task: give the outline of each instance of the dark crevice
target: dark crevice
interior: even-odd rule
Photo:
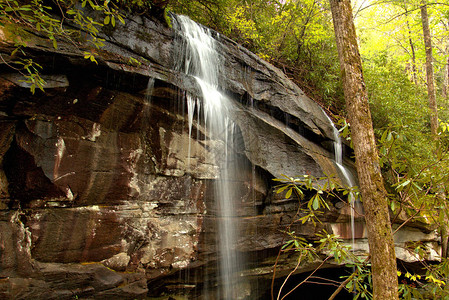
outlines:
[[[44,173],[41,167],[37,166],[33,157],[31,154],[25,151],[18,145],[18,144],[14,139],[4,157],[4,163],[3,167],[9,184],[8,188],[11,199],[9,206],[10,209],[20,208],[26,208],[31,201],[37,199],[45,199],[65,196],[50,180]]]

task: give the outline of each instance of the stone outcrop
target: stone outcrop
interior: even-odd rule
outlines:
[[[176,51],[176,32],[159,22],[142,16],[128,18],[126,25],[106,30],[104,48],[98,52],[97,65],[84,59],[83,50],[61,40],[55,50],[49,42],[36,36],[30,41],[26,52],[43,66],[43,75],[46,80],[45,92],[30,93],[27,84],[4,63],[0,69],[0,298],[21,299],[71,299],[75,298],[131,299],[168,294],[213,294],[216,287],[216,211],[213,182],[217,179],[223,144],[219,139],[205,138],[206,132],[196,121],[189,138],[185,94],[199,95],[194,79],[173,69],[173,56]],[[223,92],[234,100],[237,137],[235,142],[236,160],[240,169],[233,181],[239,219],[242,223],[236,248],[248,257],[249,265],[243,273],[254,282],[270,282],[275,258],[284,238],[280,231],[293,222],[299,202],[274,193],[274,177],[284,174],[290,176],[309,174],[319,177],[329,173],[338,175],[331,148],[332,128],[321,109],[278,70],[227,38],[220,36],[220,47],[225,69],[222,73]],[[310,238],[323,227],[350,239],[347,209],[340,203],[334,203],[320,225],[294,223],[292,228],[297,234]],[[278,276],[285,276],[295,263],[295,257],[284,255],[279,260]],[[0,49],[3,59],[10,63],[11,44],[3,40]],[[362,224],[359,231],[360,251],[366,251],[363,229]],[[434,244],[437,237],[420,232],[420,239]],[[303,267],[302,271],[314,269],[311,265]],[[152,88],[146,91],[150,80]],[[404,244],[409,238],[400,238]],[[207,287],[204,278],[211,282]]]

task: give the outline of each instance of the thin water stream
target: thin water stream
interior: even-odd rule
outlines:
[[[326,116],[333,129],[334,151],[335,161],[336,165],[339,169],[345,180],[344,184],[351,188],[355,186],[356,184],[352,175],[347,168],[343,165],[343,146],[340,135],[339,131],[334,124],[328,115],[323,112]],[[355,224],[356,202],[356,196],[351,191],[348,195],[348,200],[350,207],[351,231],[352,249],[356,248],[355,247]]]

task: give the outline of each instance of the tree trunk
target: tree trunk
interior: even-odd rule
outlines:
[[[449,57],[448,57],[443,68],[443,81],[442,94],[443,98],[445,101],[449,100]],[[448,55],[449,55],[449,42],[447,46],[446,45],[445,54]]]
[[[446,42],[445,54],[447,57],[445,61],[445,64],[443,68],[443,83],[442,94],[444,101],[448,102],[449,100],[449,39],[447,39]],[[444,28],[447,31],[449,31],[449,21],[446,23],[443,22]]]
[[[345,97],[349,120],[351,125],[351,136],[353,141],[356,160],[356,164],[365,213],[372,268],[374,299],[398,299],[398,284],[395,252],[387,201],[387,194],[384,186],[379,163],[379,159],[375,141],[367,94],[362,72],[361,58],[359,53],[350,0],[330,0],[342,77]]]
[[[416,60],[415,48],[414,45],[411,35],[411,31],[410,26],[408,21],[407,19],[406,25],[407,23],[409,38],[409,42],[411,50],[412,68],[412,79],[415,84],[416,85],[418,81],[417,80]]]
[[[448,206],[446,202],[446,194],[444,193],[443,192],[442,199],[444,207],[444,210],[439,213],[443,215],[442,220],[442,224],[440,224],[441,247],[441,257],[444,258],[448,258],[449,252],[448,253],[449,234],[448,223],[449,225],[448,210]]]
[[[421,11],[422,24],[423,28],[423,33],[426,57],[426,76],[428,96],[428,103],[430,110],[430,117],[431,131],[432,135],[435,140],[439,138],[437,133],[438,127],[438,116],[434,80],[433,62],[432,53],[432,47],[430,30],[428,17],[426,0],[422,0]],[[446,213],[443,210],[443,220],[443,224],[440,224],[440,229],[442,249],[441,256],[447,259],[448,253],[448,237],[449,233],[447,228],[448,220]],[[441,191],[440,196],[442,202],[445,203],[446,199],[446,194]],[[440,186],[439,190],[443,191],[445,190],[444,186]]]
[[[406,20],[406,24],[408,32],[408,40],[410,45],[411,53],[411,66],[412,80],[416,85],[417,83],[417,75],[416,62],[416,58],[415,47],[412,38],[412,33],[410,25],[408,18],[409,18],[409,12],[408,8],[407,3],[404,3],[404,7],[403,8],[405,12]]]
[[[437,138],[438,120],[438,116],[436,100],[434,80],[432,49],[431,37],[430,32],[426,0],[422,0],[421,10],[421,14],[423,30],[424,41],[426,57],[426,76],[428,96],[428,103],[430,110],[430,118],[431,132],[434,138]]]

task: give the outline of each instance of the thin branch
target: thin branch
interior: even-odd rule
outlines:
[[[279,300],[279,298],[281,294],[283,288],[290,277],[298,268],[301,262],[302,256],[302,252],[298,258],[298,262],[295,267],[288,275],[285,279],[279,290],[277,298],[277,300]]]
[[[307,281],[307,284],[311,284],[322,285],[335,286],[333,287],[337,286],[338,287],[339,285],[335,283],[320,282],[318,281],[309,281],[311,280]]]
[[[316,279],[329,282],[329,283],[333,283],[333,284],[338,286],[339,284],[340,286],[341,282],[337,281],[331,279],[318,276],[311,276],[310,279]]]
[[[355,273],[352,273],[347,279],[343,281],[330,297],[329,296],[328,300],[333,300],[341,291],[352,279],[355,275]]]
[[[274,284],[276,276],[276,270],[279,259],[282,252],[282,248],[281,248],[278,253],[275,263],[273,267],[273,275],[271,285],[271,299],[274,300]],[[295,224],[296,220],[296,218],[299,214],[300,208],[301,210],[301,204],[296,212],[296,213],[292,219],[292,220],[288,226],[285,228],[288,230],[290,229],[294,222]],[[299,194],[296,190],[293,191],[297,194],[299,200],[301,198]],[[283,244],[285,239],[285,235],[284,235],[281,242],[281,246]]]
[[[329,300],[333,300],[341,291],[352,279],[358,271],[354,272],[346,279],[346,280],[342,282],[335,292],[327,299]],[[362,265],[364,265],[369,261],[370,257],[370,255],[368,255],[364,261],[363,260]]]
[[[393,235],[401,228],[406,224],[418,214],[420,213],[425,203],[423,202],[421,205],[420,209],[419,209],[411,216],[400,225],[393,233]]]
[[[327,256],[323,261],[309,276],[297,285],[281,298],[281,300],[283,300],[296,289],[303,284],[317,271],[322,267],[327,260],[331,258],[331,256]]]

